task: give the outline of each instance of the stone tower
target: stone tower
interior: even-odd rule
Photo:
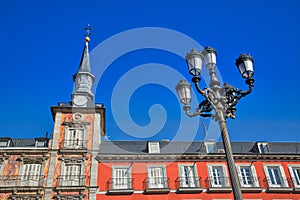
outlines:
[[[103,105],[94,103],[94,95],[91,90],[94,82],[94,76],[91,72],[88,46],[90,39],[87,34],[80,64],[77,73],[73,74],[74,90],[71,96],[71,101],[66,103],[60,103],[56,106],[51,107],[51,110],[54,122],[54,130],[50,142],[50,161],[45,193],[45,199],[73,199],[96,200],[97,184],[98,173],[97,172],[98,163],[95,159],[99,150],[101,138],[105,133],[105,109]]]

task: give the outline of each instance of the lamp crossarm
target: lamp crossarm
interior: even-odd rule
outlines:
[[[227,117],[233,118],[234,120],[235,116],[235,112],[236,110],[235,106],[237,105],[241,98],[246,96],[252,92],[254,85],[253,86],[254,80],[252,79],[247,79],[246,82],[248,85],[248,90],[244,91],[239,89],[232,86],[227,83],[225,83],[223,88],[224,94],[223,98],[225,101]]]
[[[205,109],[204,111],[201,107],[200,109],[200,104],[202,103],[200,103],[198,108],[195,110],[196,111],[192,113],[190,112],[191,108],[189,105],[185,105],[183,108],[185,111],[187,116],[192,118],[193,117],[197,116],[206,117],[212,117],[213,119],[214,115],[215,114],[208,113],[207,114]],[[208,112],[210,112],[209,110]]]
[[[199,85],[199,83],[201,79],[199,77],[195,77],[191,80],[194,82],[196,89],[199,93],[205,97],[207,92],[207,88],[205,88],[202,90]]]

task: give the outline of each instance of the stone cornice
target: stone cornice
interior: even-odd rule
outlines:
[[[63,156],[58,159],[66,163],[81,163],[87,160],[89,158],[85,157],[71,157]]]
[[[49,151],[49,149],[47,148],[33,148],[35,147],[30,148],[14,147],[10,148],[0,148],[0,155],[3,154],[13,155],[20,154],[34,154],[38,155],[48,153]]]
[[[159,161],[160,162],[183,161],[197,161],[201,162],[210,161],[226,161],[225,154],[216,154],[194,155],[162,155],[164,154],[159,155],[155,154],[156,155],[140,155],[98,155],[96,158],[98,162],[148,162],[150,161],[155,162]],[[263,154],[265,155],[257,154],[250,154],[252,155],[244,154],[234,154],[234,158],[236,162],[243,161],[296,161],[300,161],[300,156],[295,154],[291,155],[283,154]]]

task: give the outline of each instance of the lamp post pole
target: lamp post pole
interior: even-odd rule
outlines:
[[[205,98],[196,109],[194,113],[190,112],[191,108],[189,104],[191,101],[191,85],[184,80],[181,80],[176,87],[177,92],[180,100],[184,105],[183,109],[189,117],[201,116],[204,117],[210,117],[218,122],[222,138],[228,167],[230,175],[230,179],[235,200],[243,200],[242,195],[239,178],[237,172],[234,162],[234,159],[225,119],[230,118],[234,119],[236,110],[235,106],[241,98],[251,93],[254,85],[254,79],[251,77],[254,75],[253,66],[253,58],[249,55],[241,54],[239,58],[236,60],[236,64],[243,78],[246,78],[246,83],[248,86],[248,90],[246,91],[239,90],[230,85],[225,83],[223,87],[220,87],[220,83],[217,78],[215,70],[216,66],[216,51],[209,47],[205,47],[201,53],[194,49],[189,53],[187,54],[186,59],[190,74],[193,75],[192,81],[193,81],[198,92]],[[210,73],[210,82],[208,88],[201,89],[199,85],[201,79],[199,76],[201,73],[203,60]]]
[[[234,159],[230,142],[227,128],[226,121],[225,119],[219,119],[219,124],[223,142],[223,144],[225,151],[227,163],[229,170],[231,183],[234,196],[235,200],[242,200],[242,194],[239,179],[237,172],[237,170],[234,163]]]

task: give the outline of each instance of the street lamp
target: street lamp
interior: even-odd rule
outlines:
[[[254,60],[250,55],[242,54],[236,60],[236,65],[243,78],[245,78],[248,86],[248,90],[244,91],[236,88],[226,83],[221,87],[216,75],[216,59],[217,51],[210,47],[205,47],[203,51],[199,53],[196,49],[192,49],[186,56],[186,60],[189,72],[193,77],[192,79],[198,92],[205,98],[192,114],[190,104],[191,100],[191,85],[184,80],[181,80],[176,87],[180,102],[184,104],[183,108],[189,117],[201,116],[204,117],[210,117],[219,123],[228,166],[233,192],[235,200],[242,200],[242,195],[236,167],[235,167],[233,155],[225,119],[230,118],[234,119],[236,110],[235,106],[241,98],[251,93],[254,86],[254,79],[252,78],[254,74],[253,67]],[[201,80],[200,76],[202,69],[202,64],[203,62],[209,71],[210,79],[209,88],[200,89],[199,83]]]

